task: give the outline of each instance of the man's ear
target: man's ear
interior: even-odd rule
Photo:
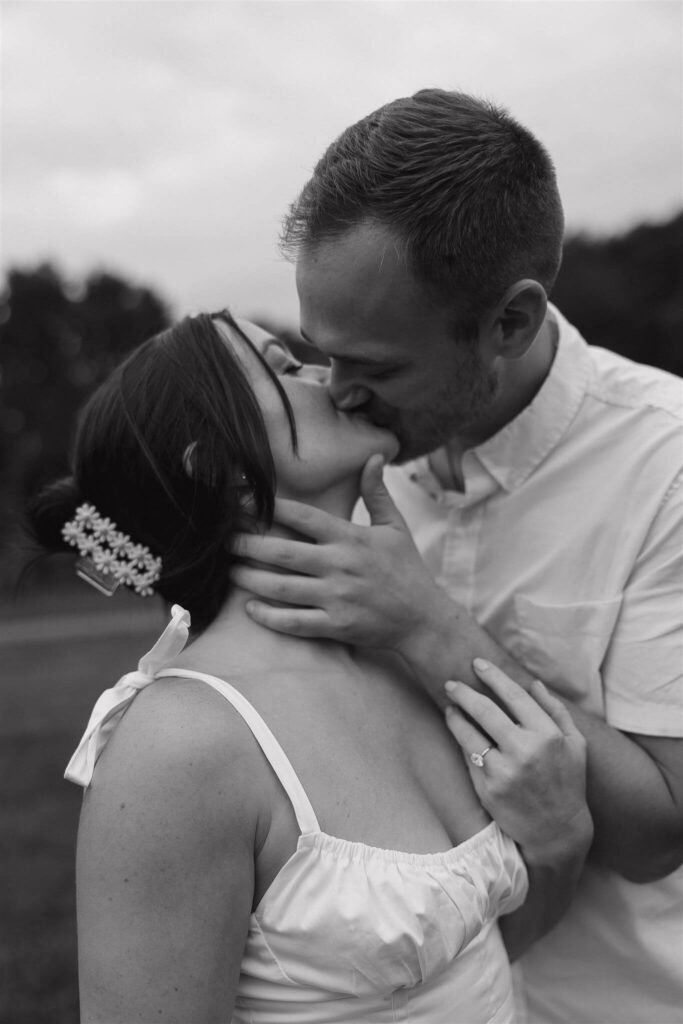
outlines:
[[[484,318],[484,324],[486,335],[491,338],[497,355],[507,359],[517,359],[525,355],[543,326],[547,310],[547,297],[544,287],[538,282],[531,279],[522,279],[510,287],[499,302]]]

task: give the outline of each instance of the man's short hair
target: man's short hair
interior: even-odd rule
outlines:
[[[414,275],[467,319],[477,318],[498,301],[510,285],[524,277],[539,281],[549,293],[560,267],[563,231],[563,214],[552,161],[542,144],[502,108],[463,93],[426,89],[387,104],[348,128],[329,146],[284,220],[280,244],[285,255],[294,259],[364,223],[376,223],[390,229]]]

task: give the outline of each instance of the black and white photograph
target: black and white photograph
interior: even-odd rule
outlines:
[[[0,1022],[21,1024],[682,1024],[683,991],[683,0],[0,0],[0,870]]]

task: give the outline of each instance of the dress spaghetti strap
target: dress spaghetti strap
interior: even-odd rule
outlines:
[[[290,799],[302,834],[320,832],[319,823],[304,789],[291,763],[267,724],[249,701],[236,689],[224,680],[205,673],[187,669],[173,668],[167,668],[156,673],[156,678],[165,677],[179,677],[197,679],[205,682],[225,698],[243,719],[251,731]]]

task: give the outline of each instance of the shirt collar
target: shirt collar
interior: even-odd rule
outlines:
[[[589,382],[591,363],[587,345],[579,333],[554,306],[549,304],[548,310],[558,327],[558,346],[553,363],[546,379],[530,404],[496,434],[471,451],[483,467],[504,490],[511,491],[522,485],[525,481],[557,445],[573,420],[581,405]],[[435,487],[440,490],[438,482],[429,469],[426,456],[410,464],[406,467],[414,479],[432,493]]]

